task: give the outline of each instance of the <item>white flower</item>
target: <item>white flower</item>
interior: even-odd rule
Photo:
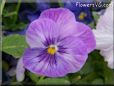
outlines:
[[[100,54],[104,57],[104,60],[108,62],[108,66],[113,69],[114,67],[113,48],[114,50],[113,43],[113,9],[114,11],[113,6],[113,2],[111,2],[110,5],[106,10],[104,14],[105,15],[102,15],[98,21],[98,23],[96,27],[96,30],[93,30],[96,40],[96,49],[100,50]]]
[[[16,78],[18,82],[20,82],[24,80],[25,74],[24,75],[25,69],[23,65],[23,58],[20,58],[18,61],[16,69]]]

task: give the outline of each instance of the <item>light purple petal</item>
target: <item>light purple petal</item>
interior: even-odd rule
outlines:
[[[87,50],[87,49],[84,43],[83,44],[83,40],[82,42],[79,38],[73,37],[67,37],[67,38],[61,41],[60,40],[60,44],[62,47],[63,45],[65,49],[66,48],[65,52],[67,53],[63,53],[59,54],[61,56],[61,60],[63,57],[64,61],[66,61],[68,63],[67,66],[68,66],[69,63],[70,72],[69,70],[69,73],[74,72],[76,72],[80,70],[85,63],[88,56],[87,53],[88,55]]]
[[[75,16],[69,9],[63,8],[50,8],[52,9],[48,9],[42,12],[40,16],[40,18],[47,18],[51,19],[57,23],[58,23],[58,25],[62,26],[67,24],[71,22],[74,22],[75,20]]]
[[[83,39],[82,40],[86,45],[88,53],[89,53],[95,49],[96,45],[96,43],[94,35],[91,29],[89,29],[91,28],[86,25],[82,23],[77,22],[76,27],[74,28],[76,28],[75,32],[75,36],[81,38],[79,39]]]
[[[69,9],[63,8],[53,8],[46,10],[41,13],[40,18],[46,18],[51,19],[55,22],[56,22],[59,28],[57,28],[61,30],[60,33],[64,38],[66,36],[73,33],[74,32],[74,28],[73,28],[75,25],[76,19],[75,21],[75,16]]]
[[[58,27],[57,26],[52,20],[48,19],[38,19],[34,21],[30,24],[28,30],[27,28],[26,37],[27,42],[31,48],[34,48],[45,47],[43,44],[47,39],[48,38],[52,39],[52,36],[55,40],[57,38],[59,34],[58,33],[58,28],[57,30]]]
[[[66,63],[62,64],[64,62],[62,60],[58,60],[56,63],[52,64],[53,62],[52,58],[53,58],[52,56],[51,58],[47,56],[50,54],[47,54],[43,53],[41,57],[40,55],[40,57],[37,57],[39,53],[39,50],[37,49],[27,49],[24,55],[24,58],[23,59],[25,68],[26,68],[30,71],[36,74],[50,77],[57,77],[62,76],[66,74],[67,70],[65,72],[64,69],[64,65],[68,65]],[[41,59],[43,57],[42,61]]]
[[[16,70],[16,78],[18,82],[20,82],[24,80],[25,74],[24,75],[25,69],[23,63],[23,58],[20,58],[17,65]]]
[[[62,41],[60,42],[62,43],[69,46],[69,49],[67,51],[68,54],[64,53],[65,54],[61,54],[58,52],[55,56],[47,54],[46,52],[42,52],[41,54],[41,50],[37,49],[27,49],[23,57],[25,58],[23,59],[25,68],[26,68],[32,72],[37,74],[40,75],[44,75],[50,77],[60,77],[64,76],[68,73],[72,73],[76,72],[80,70],[84,64],[87,58],[87,51],[85,46],[82,41],[78,40],[79,39],[74,39],[75,37],[70,40],[68,39],[65,41]],[[72,42],[70,44],[67,42],[66,41],[68,41]]]

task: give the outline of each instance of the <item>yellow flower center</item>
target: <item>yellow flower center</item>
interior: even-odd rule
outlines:
[[[57,47],[53,45],[52,45],[48,47],[47,52],[52,55],[54,55],[57,51]]]
[[[79,16],[79,19],[82,20],[87,16],[87,14],[83,12],[81,12]]]

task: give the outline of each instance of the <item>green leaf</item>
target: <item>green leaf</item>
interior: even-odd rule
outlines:
[[[98,77],[96,73],[94,72],[91,73],[87,75],[83,76],[82,77],[82,78],[75,82],[74,80],[73,84],[86,84],[91,83],[94,79]]]
[[[96,27],[94,22],[92,22],[88,25],[93,29],[95,29],[95,27]]]
[[[10,82],[9,86],[10,85],[16,86],[15,85],[23,86],[23,83],[17,82]]]
[[[104,79],[98,78],[94,80],[93,79],[92,84],[96,85],[94,84],[98,85],[99,83],[99,85],[104,83],[103,80]]]
[[[5,22],[2,29],[4,30],[15,31],[19,31],[24,29],[22,28],[24,28],[28,25],[22,22],[17,23],[19,24],[10,24],[12,20],[12,17],[11,19],[9,18],[3,21]]]
[[[86,75],[92,72],[93,72],[92,60],[91,57],[88,57],[88,58],[85,64],[81,70],[78,72],[82,75]]]
[[[33,73],[29,72],[28,73],[28,74],[31,80],[35,83],[37,83],[40,77],[40,76],[37,75]]]
[[[107,67],[104,67],[104,74],[103,72],[104,76],[105,84],[114,84],[114,71],[111,69]]]
[[[98,78],[102,78],[102,81],[104,81],[103,76],[100,74],[103,74],[103,67],[105,63],[102,56],[101,57],[98,51],[95,51],[93,52],[90,54],[89,53],[89,57],[86,62],[82,69],[80,70],[78,75],[74,75],[73,77],[75,77],[73,80],[72,78],[72,83],[75,84],[89,84],[87,83],[91,84],[90,83],[92,84],[93,81]],[[80,79],[76,79],[76,76],[77,77],[81,78]]]
[[[27,49],[27,45],[25,41],[25,37],[20,35],[12,35],[4,37],[3,36],[2,43],[2,51],[3,51],[15,57],[16,58],[17,58],[21,57],[25,49],[26,47]]]
[[[15,12],[12,12],[4,14],[4,18],[5,17],[13,16],[17,14],[17,12],[13,11]]]
[[[67,79],[63,78],[47,78],[45,79],[44,79],[37,83],[37,84],[42,85],[69,85],[70,83]]]
[[[95,26],[97,23],[100,16],[96,13],[98,12],[92,12],[94,20],[96,20],[94,22],[96,23]]]
[[[96,72],[98,76],[103,78],[104,82],[104,84],[114,84],[114,71],[107,66],[108,64],[104,61],[104,57],[103,57],[99,54],[100,53],[96,51],[92,53],[91,56],[91,58],[95,61],[91,62],[94,64],[92,64],[95,72]]]
[[[74,82],[75,82],[81,79],[81,74],[77,73],[73,73],[72,75],[72,73],[68,75],[69,79],[71,83]]]
[[[20,17],[18,15],[19,7],[20,9],[21,0],[17,0],[19,1],[16,3],[6,3],[6,4],[3,11],[2,20],[3,23],[2,28],[3,30],[14,31],[18,31],[24,29],[26,27],[27,23],[22,22],[18,17]]]

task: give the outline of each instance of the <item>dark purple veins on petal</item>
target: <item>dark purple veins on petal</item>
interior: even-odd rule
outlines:
[[[41,52],[40,53],[36,58],[39,58],[38,62],[39,62],[43,61],[48,62],[48,60],[50,65],[56,64],[56,60],[55,56],[56,58],[56,54],[52,55],[47,53],[47,48]]]
[[[56,38],[52,37],[54,38],[49,37],[44,40],[46,41],[42,43],[47,47],[50,45],[55,44],[56,40]]]
[[[66,50],[68,48],[63,47],[65,46],[59,45],[58,48],[59,49],[58,52],[62,54],[63,53],[67,53]]]

